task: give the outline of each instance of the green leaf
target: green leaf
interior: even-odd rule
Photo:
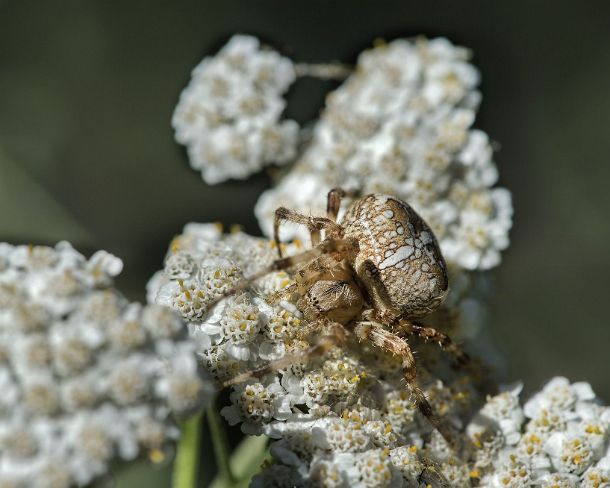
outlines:
[[[60,204],[42,185],[30,176],[24,168],[14,161],[0,149],[0,240],[11,240],[23,242],[46,242],[50,243],[62,240],[69,240],[77,246],[91,245],[94,239],[85,228],[77,222],[67,209]]]

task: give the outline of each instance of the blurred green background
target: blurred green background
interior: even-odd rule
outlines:
[[[513,191],[515,214],[512,243],[496,273],[496,291],[489,328],[493,341],[508,359],[510,379],[523,379],[529,392],[557,373],[589,382],[606,401],[610,401],[610,328],[604,306],[609,299],[610,245],[610,2],[479,2],[239,1],[207,2],[187,0],[149,2],[123,1],[56,1],[0,0],[0,241],[50,243],[66,238],[87,254],[102,247],[124,258],[126,268],[118,284],[131,298],[143,300],[145,281],[160,267],[168,243],[187,221],[241,223],[249,232],[259,233],[251,208],[270,180],[264,175],[209,188],[188,165],[184,150],[174,143],[169,121],[180,91],[187,84],[191,69],[207,54],[214,52],[235,32],[253,33],[299,61],[354,61],[357,54],[379,37],[442,35],[472,49],[483,76],[483,102],[476,124],[501,145],[495,157],[501,171],[501,184]],[[290,92],[289,116],[303,122],[315,118],[331,85],[303,79]],[[112,486],[169,486],[169,465],[153,470],[143,463],[117,472],[102,484]],[[206,466],[202,486],[209,480],[212,468]]]

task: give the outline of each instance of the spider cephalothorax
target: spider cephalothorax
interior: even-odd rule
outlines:
[[[329,191],[326,217],[306,216],[285,208],[277,208],[274,228],[275,240],[279,242],[279,228],[282,221],[290,221],[307,226],[311,234],[312,248],[294,256],[282,257],[279,245],[280,258],[230,292],[247,288],[257,279],[272,271],[294,268],[294,283],[269,300],[287,299],[297,307],[305,319],[300,336],[305,339],[315,338],[308,349],[297,355],[288,355],[257,369],[241,374],[224,384],[229,385],[256,378],[296,362],[304,362],[313,357],[322,355],[331,348],[342,343],[351,335],[402,358],[404,376],[418,408],[446,438],[450,437],[446,429],[435,415],[417,382],[415,361],[406,337],[413,334],[429,341],[436,341],[463,362],[467,357],[444,334],[413,321],[432,312],[439,307],[448,291],[448,280],[446,266],[436,239],[430,228],[409,205],[391,196],[375,194],[355,198],[341,221],[337,222],[343,190],[336,189]]]

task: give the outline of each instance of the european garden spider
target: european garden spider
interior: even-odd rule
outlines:
[[[299,354],[288,355],[261,367],[241,374],[222,385],[234,385],[323,354],[333,347],[341,344],[352,334],[360,341],[369,341],[377,347],[401,357],[405,379],[417,408],[451,444],[451,436],[446,427],[436,415],[417,382],[414,356],[405,337],[415,335],[438,344],[455,355],[460,364],[467,361],[467,356],[444,334],[414,321],[433,312],[443,301],[449,289],[446,265],[435,237],[426,222],[407,204],[391,196],[375,194],[355,198],[341,221],[336,222],[341,200],[347,193],[341,189],[333,189],[328,194],[327,217],[312,217],[281,207],[275,213],[274,234],[280,256],[270,265],[234,288],[223,297],[248,288],[257,279],[273,271],[295,268],[295,283],[278,293],[295,304],[306,320],[301,336],[305,338],[320,334],[310,347]],[[279,227],[284,220],[308,226],[313,248],[293,256],[282,257],[279,242]]]

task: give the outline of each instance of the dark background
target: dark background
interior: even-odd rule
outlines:
[[[515,209],[512,243],[496,273],[496,290],[489,330],[497,346],[508,359],[511,379],[523,378],[527,392],[539,387],[545,379],[558,374],[590,382],[601,397],[610,402],[610,325],[607,318],[610,230],[610,2],[477,2],[239,1],[46,1],[0,0],[0,240],[51,244],[66,238],[87,254],[101,247],[122,257],[126,268],[118,284],[131,298],[143,300],[145,282],[160,265],[170,239],[189,221],[239,223],[252,233],[259,232],[251,210],[259,194],[270,184],[266,175],[209,188],[188,165],[184,150],[174,143],[169,121],[180,91],[188,82],[191,69],[207,54],[213,53],[235,32],[255,34],[298,61],[320,62],[334,60],[350,62],[375,39],[417,35],[444,36],[471,49],[482,74],[483,101],[476,124],[501,145],[495,157],[501,172],[500,184],[512,190]],[[304,79],[290,91],[288,116],[303,122],[316,117],[329,84]],[[150,473],[137,467],[119,475],[120,487],[142,481]],[[153,476],[160,487],[168,484],[168,468]]]

